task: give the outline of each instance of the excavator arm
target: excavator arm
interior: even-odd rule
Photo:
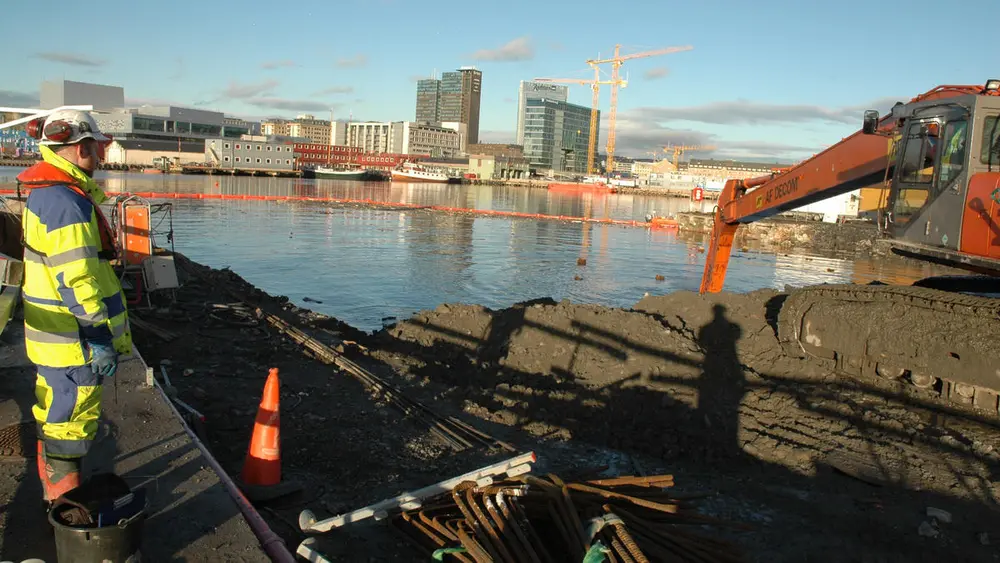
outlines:
[[[859,131],[799,164],[776,173],[751,179],[727,181],[718,201],[700,292],[716,293],[722,291],[734,239],[739,225],[756,221],[815,202],[871,185],[884,179],[888,170],[894,163],[890,162],[894,140],[892,135],[899,125],[899,116],[891,113],[880,119],[875,118],[867,127],[872,127],[870,131]],[[982,93],[983,86],[940,86],[910,100],[911,103]]]
[[[755,179],[727,181],[719,200],[700,292],[721,292],[738,226],[859,188],[886,182],[889,194],[879,227],[891,238],[894,252],[987,274],[983,276],[945,276],[926,278],[911,285],[834,283],[787,289],[772,320],[778,341],[790,357],[808,358],[841,375],[964,413],[986,413],[993,419],[1000,414],[1000,348],[995,347],[995,337],[1000,331],[1000,174],[994,168],[996,146],[1000,143],[1000,80],[989,80],[985,86],[941,86],[896,107],[883,119],[873,110],[865,112],[862,129],[802,163]]]

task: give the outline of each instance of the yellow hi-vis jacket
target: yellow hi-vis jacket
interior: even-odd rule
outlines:
[[[45,159],[17,176],[20,183],[31,189],[24,208],[22,223],[24,242],[24,275],[22,287],[26,349],[29,360],[38,365],[58,368],[85,365],[92,359],[88,343],[112,344],[120,354],[130,354],[132,349],[126,306],[120,283],[108,261],[116,256],[113,236],[99,207],[89,196],[89,190],[99,190],[91,180],[74,169],[67,171],[73,165],[58,157]]]

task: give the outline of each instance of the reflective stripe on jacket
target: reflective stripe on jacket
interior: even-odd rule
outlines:
[[[127,319],[126,305],[119,281],[108,260],[114,256],[114,244],[110,230],[100,210],[70,176],[51,164],[42,161],[21,173],[17,180],[32,188],[25,205],[22,223],[24,242],[24,280],[22,289],[24,312],[26,349],[29,359],[38,366],[61,367],[84,365],[91,360],[87,342],[112,343],[119,353],[129,354],[132,346]]]

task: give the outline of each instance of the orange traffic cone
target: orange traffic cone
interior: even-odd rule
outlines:
[[[268,486],[280,484],[281,479],[281,469],[279,423],[279,368],[271,368],[264,389],[262,399],[260,403],[247,456],[242,470],[241,479],[245,484],[253,486]]]

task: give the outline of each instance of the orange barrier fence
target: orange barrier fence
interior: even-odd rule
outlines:
[[[108,196],[131,195],[149,199],[186,199],[252,201],[271,201],[348,204],[363,205],[378,208],[395,208],[418,209],[452,213],[462,213],[486,216],[520,218],[543,220],[573,221],[639,227],[666,227],[667,225],[655,222],[649,223],[642,221],[543,214],[434,205],[430,205],[363,199],[298,196],[223,194],[160,192],[121,192],[105,191]],[[0,195],[15,194],[15,190],[0,190]],[[29,189],[22,189],[22,192],[27,193]]]

